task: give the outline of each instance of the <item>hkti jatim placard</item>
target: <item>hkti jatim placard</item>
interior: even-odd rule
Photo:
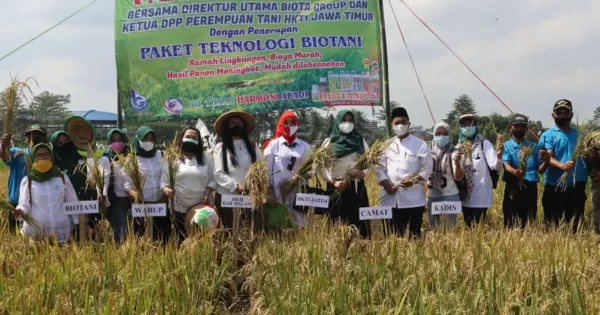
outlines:
[[[216,115],[229,110],[238,109],[254,112],[295,108],[346,105],[361,105],[376,106],[381,104],[383,78],[380,11],[377,0],[299,1],[280,0],[268,1],[135,0],[116,0],[115,44],[119,95],[127,121]]]

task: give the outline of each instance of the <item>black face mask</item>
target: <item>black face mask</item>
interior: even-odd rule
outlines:
[[[241,126],[236,126],[231,128],[230,127],[231,134],[232,136],[237,137],[241,137],[245,135],[245,128]]]
[[[513,136],[517,139],[519,140],[523,139],[525,135],[525,131],[518,131],[514,130],[516,131],[512,131]]]
[[[569,125],[571,120],[571,118],[555,118],[555,124],[559,127],[565,127]]]
[[[65,151],[72,150],[70,149],[74,148],[74,144],[71,142],[67,142],[57,147],[56,150],[63,152]]]
[[[198,145],[190,142],[183,142],[182,145],[182,150],[186,152],[192,153],[196,151]]]

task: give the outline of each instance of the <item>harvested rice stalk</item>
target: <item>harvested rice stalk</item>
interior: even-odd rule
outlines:
[[[425,180],[421,180],[420,176],[422,175],[424,171],[424,167],[422,165],[416,172],[407,178],[402,181],[402,183],[397,184],[396,187],[398,189],[405,189],[416,185],[421,183],[425,183],[426,181]],[[410,187],[407,187],[407,183],[412,183],[412,185],[408,185]]]
[[[329,146],[323,147],[312,150],[308,156],[303,159],[302,163],[298,169],[295,177],[288,181],[282,182],[279,187],[281,195],[283,200],[286,200],[290,194],[298,189],[300,182],[302,182],[308,185],[308,182],[311,178],[318,177],[321,170],[330,168],[333,162],[333,152]]]
[[[570,161],[575,163],[580,159],[587,157],[590,153],[590,144],[596,142],[600,140],[598,137],[600,134],[594,132],[582,130],[578,134],[577,142]],[[568,182],[569,174],[575,174],[576,163],[574,167],[571,171],[565,172],[561,176],[558,181],[558,184],[556,190],[566,191]]]
[[[137,193],[134,203],[139,204],[143,204],[143,193],[145,182],[145,177],[141,173],[138,162],[136,153],[131,151],[127,157],[119,155],[119,160],[126,174],[130,177],[132,181],[132,185],[134,189]]]
[[[527,162],[534,152],[534,146],[532,145],[527,146],[521,145],[521,149],[519,157],[519,169],[524,175],[526,171]],[[521,189],[525,188],[524,179],[525,178],[521,178],[519,181],[519,185],[520,189]]]
[[[472,161],[473,142],[472,141],[467,139],[468,140],[464,140],[459,149],[461,152],[465,157],[467,161]]]
[[[245,178],[244,187],[244,194],[249,196],[254,209],[261,209],[266,202],[268,197],[269,191],[269,178],[266,163],[264,160],[258,160],[251,166]]]
[[[0,211],[5,212],[5,216],[10,215],[12,215],[13,211],[17,210],[16,209],[10,202],[2,197],[0,197]],[[24,222],[25,222],[34,227],[41,230],[41,228],[38,222],[29,214],[24,213],[22,217]]]
[[[14,77],[13,78],[11,74],[11,84],[7,87],[5,91],[4,98],[5,108],[3,116],[2,114],[4,128],[3,133],[7,134],[11,132],[13,121],[19,106],[27,101],[27,94],[34,95],[29,85],[32,80],[37,86],[37,82],[34,78],[30,77],[21,82],[18,78],[18,74]]]
[[[79,164],[74,171],[75,173],[79,172],[87,175],[86,182],[86,190],[90,188],[95,188],[99,196],[103,195],[105,185],[104,170],[99,170],[99,161],[101,158],[94,155],[91,157],[88,156],[88,163]],[[104,204],[100,204],[100,209],[102,214],[106,216],[106,209]],[[92,153],[94,151],[91,145],[89,145],[89,149]],[[90,158],[93,161],[89,161]]]
[[[351,182],[354,177],[352,174],[352,170],[363,170],[367,169],[371,170],[377,166],[386,149],[394,142],[394,138],[388,139],[383,138],[377,140],[358,160],[354,165],[354,166],[347,169],[343,177],[346,182]]]
[[[169,186],[171,189],[175,189],[175,181],[177,176],[178,170],[178,165],[180,157],[179,149],[177,143],[177,133],[173,140],[166,148],[163,152],[163,162],[167,163],[169,179]],[[173,215],[174,213],[174,200],[173,198],[169,202],[169,206]]]

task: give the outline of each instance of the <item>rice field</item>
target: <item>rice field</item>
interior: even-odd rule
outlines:
[[[189,314],[600,314],[600,238],[590,232],[590,207],[586,213],[586,227],[582,233],[574,235],[566,230],[545,231],[539,222],[524,231],[518,230],[507,231],[502,228],[501,200],[503,189],[500,185],[486,225],[469,232],[462,223],[450,233],[427,231],[422,240],[412,241],[396,238],[386,238],[378,231],[371,242],[353,239],[354,231],[346,227],[328,228],[319,217],[309,229],[268,236],[261,240],[251,239],[249,233],[244,233],[237,252],[217,234],[186,241],[181,248],[156,249],[144,240],[130,239],[119,249],[110,243],[103,243],[61,247],[31,244],[5,230],[0,233],[0,314],[153,314],[160,313]],[[7,170],[0,170],[0,183],[6,183]],[[0,193],[6,194],[3,184]],[[377,191],[371,187],[370,195]]]

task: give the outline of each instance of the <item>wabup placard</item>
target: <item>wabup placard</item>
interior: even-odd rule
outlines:
[[[116,0],[116,56],[119,96],[127,121],[132,121],[213,115],[235,109],[257,112],[279,109],[344,105],[380,105],[382,101],[382,57],[380,27],[380,12],[377,0],[299,1],[249,1],[243,0],[223,1],[177,0]]]

